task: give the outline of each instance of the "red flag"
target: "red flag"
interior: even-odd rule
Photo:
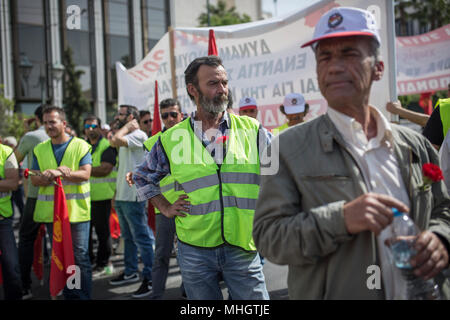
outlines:
[[[155,209],[153,205],[151,203],[149,199],[148,204],[148,224],[149,226],[152,230],[155,235],[156,231],[156,223],[155,219],[156,219],[155,213]]]
[[[216,44],[214,29],[210,29],[209,32],[208,50],[208,55],[213,55],[218,56],[218,52]]]
[[[154,110],[152,128],[152,136],[156,134],[162,130],[162,128],[159,110],[158,90],[158,84],[156,79],[155,82],[155,91]]]
[[[32,263],[33,270],[38,280],[42,280],[43,276],[43,239],[45,235],[45,226],[46,225],[42,224],[39,229],[37,236],[34,243],[34,247],[33,264]]]
[[[432,111],[433,111],[432,100],[432,95],[435,93],[433,92],[424,92],[426,93],[421,93],[420,97],[419,102],[420,107],[424,110],[425,114],[431,115]]]
[[[54,196],[54,210],[53,229],[52,252],[50,275],[50,293],[52,297],[56,297],[61,290],[65,287],[68,276],[66,271],[68,267],[75,264],[74,259],[72,243],[71,231],[67,206],[65,195],[59,176],[56,180]]]
[[[110,233],[112,238],[117,239],[120,237],[120,227],[119,220],[117,214],[117,213],[113,207],[111,208],[110,221],[109,219],[110,227]]]

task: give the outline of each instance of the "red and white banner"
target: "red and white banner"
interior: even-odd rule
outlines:
[[[312,39],[315,26],[322,14],[337,6],[353,6],[371,11],[376,17],[382,42],[382,53],[385,64],[385,74],[382,80],[374,83],[371,94],[371,103],[385,112],[385,105],[395,93],[396,86],[389,74],[394,70],[394,61],[390,61],[388,48],[395,46],[392,27],[394,22],[388,20],[388,11],[394,9],[391,0],[322,0],[302,10],[280,17],[238,25],[214,27],[218,52],[228,73],[229,87],[232,92],[234,101],[238,101],[244,96],[250,96],[256,99],[259,111],[258,118],[263,125],[270,129],[282,124],[287,120],[278,109],[285,95],[293,92],[302,93],[310,106],[310,113],[306,119],[322,114],[326,111],[327,105],[319,90],[316,74],[316,61],[311,47],[299,48],[302,44]],[[119,62],[116,68],[118,74],[119,104],[134,104],[140,109],[152,110],[154,81],[158,80],[160,99],[172,97],[172,79],[170,59],[169,33],[167,33],[140,63],[127,71]],[[185,88],[184,72],[189,63],[198,57],[207,55],[209,28],[176,28],[174,32],[174,48],[177,94],[184,113],[190,113],[195,107],[189,98]]]
[[[450,24],[425,34],[409,37],[396,37],[397,51],[397,86],[399,95],[405,95],[442,90],[447,90],[450,79]]]

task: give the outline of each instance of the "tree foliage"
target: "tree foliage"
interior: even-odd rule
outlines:
[[[415,20],[419,21],[419,25],[421,29],[430,31],[446,25],[450,23],[450,0],[429,0],[425,1],[421,0],[395,0],[395,7],[396,15],[399,19],[400,23],[400,34],[397,36],[402,36],[406,35],[406,27],[409,21]]]
[[[76,70],[76,66],[73,60],[73,54],[72,50],[69,46],[63,53],[63,63],[65,67],[65,73],[64,77],[65,81],[65,87],[64,108],[67,116],[67,120],[79,135],[83,132],[83,117],[91,110],[90,105],[83,93],[80,81],[80,78],[84,71]]]
[[[10,136],[14,136],[18,142],[25,132],[25,128],[23,122],[24,117],[22,113],[14,113],[14,101],[5,98],[3,90],[3,85],[0,84],[0,136],[5,137]]]
[[[237,12],[234,6],[228,9],[226,8],[226,4],[223,0],[218,0],[217,6],[209,5],[210,19],[210,26],[215,26],[230,25],[251,22],[250,16],[244,13],[242,16]],[[201,13],[197,20],[200,22],[200,27],[204,27],[208,26],[208,14],[204,12],[205,13]]]

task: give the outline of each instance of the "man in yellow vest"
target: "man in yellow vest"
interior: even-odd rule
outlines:
[[[288,128],[297,124],[304,122],[304,118],[307,114],[309,110],[309,104],[306,103],[304,98],[302,94],[296,93],[290,93],[285,96],[282,106],[280,104],[280,111],[287,117],[287,122],[281,126],[273,129],[274,136]]]
[[[148,199],[168,218],[175,218],[176,230],[178,238],[178,261],[188,299],[223,299],[219,281],[222,276],[233,299],[268,299],[261,261],[253,241],[252,232],[253,217],[256,200],[258,196],[260,168],[258,146],[258,138],[261,133],[267,141],[267,131],[263,129],[257,120],[246,116],[236,116],[225,111],[228,103],[228,77],[220,58],[215,56],[196,58],[187,68],[185,74],[187,92],[197,107],[197,113],[163,133],[134,173],[139,198],[143,200]],[[169,174],[174,178],[174,188],[179,198],[173,204],[165,198],[160,187],[160,181]]]
[[[7,300],[18,300],[22,299],[22,287],[19,269],[18,254],[12,223],[13,209],[11,198],[12,191],[17,189],[19,182],[18,164],[12,148],[2,144],[0,136],[0,268],[2,268],[4,297]]]
[[[89,253],[91,260],[91,264],[95,260],[95,266],[92,271],[94,277],[104,274],[112,274],[113,267],[109,260],[111,253],[111,239],[109,225],[109,221],[111,209],[111,201],[115,193],[117,170],[115,170],[117,154],[116,149],[111,147],[109,141],[103,137],[101,127],[101,119],[94,115],[88,115],[84,120],[84,132],[88,140],[92,147],[92,169],[90,181],[91,187],[91,222],[89,246]],[[92,230],[94,227],[98,241],[97,255],[94,254],[92,239]]]
[[[66,286],[63,291],[65,299],[91,299],[92,275],[91,265],[88,252],[91,207],[90,202],[90,186],[89,181],[92,166],[91,147],[86,141],[69,135],[65,133],[66,123],[66,115],[62,108],[51,106],[43,109],[43,121],[46,132],[50,139],[38,144],[34,149],[33,170],[43,174],[38,176],[31,176],[32,184],[39,187],[34,216],[35,223],[47,223],[47,230],[52,240],[53,223],[54,189],[53,182],[57,177],[61,177],[66,198],[70,223],[74,257],[75,263],[79,270],[80,287],[71,289]]]
[[[450,82],[448,85],[448,98],[444,99],[439,99],[434,110],[426,124],[422,133],[433,145],[437,150],[439,150],[450,127]]]

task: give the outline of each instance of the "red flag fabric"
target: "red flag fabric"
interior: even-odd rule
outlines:
[[[156,134],[162,130],[159,108],[158,89],[158,83],[156,79],[155,82],[155,92],[154,109],[152,127],[152,136]]]
[[[421,93],[420,97],[419,102],[420,107],[423,109],[426,114],[431,115],[432,111],[433,111],[432,100],[432,95],[435,93],[433,92],[428,92],[424,93]]]
[[[63,288],[65,287],[68,276],[66,271],[68,267],[75,264],[74,259],[70,224],[68,210],[65,195],[59,176],[56,180],[54,196],[54,208],[53,229],[52,252],[50,275],[50,293],[52,297],[56,297]]]
[[[148,204],[148,224],[149,226],[152,230],[155,235],[156,231],[156,223],[155,219],[156,219],[155,213],[155,209],[153,205],[151,203],[149,199]]]
[[[209,32],[208,50],[208,55],[213,55],[218,56],[218,52],[216,44],[214,29],[210,29]]]
[[[117,239],[120,237],[120,227],[119,220],[117,214],[117,213],[113,207],[111,208],[110,221],[109,219],[110,227],[110,233],[112,238]]]
[[[37,236],[34,243],[34,247],[33,264],[32,263],[33,270],[38,280],[42,280],[43,278],[43,239],[45,235],[45,226],[46,225],[42,224],[39,229]]]

